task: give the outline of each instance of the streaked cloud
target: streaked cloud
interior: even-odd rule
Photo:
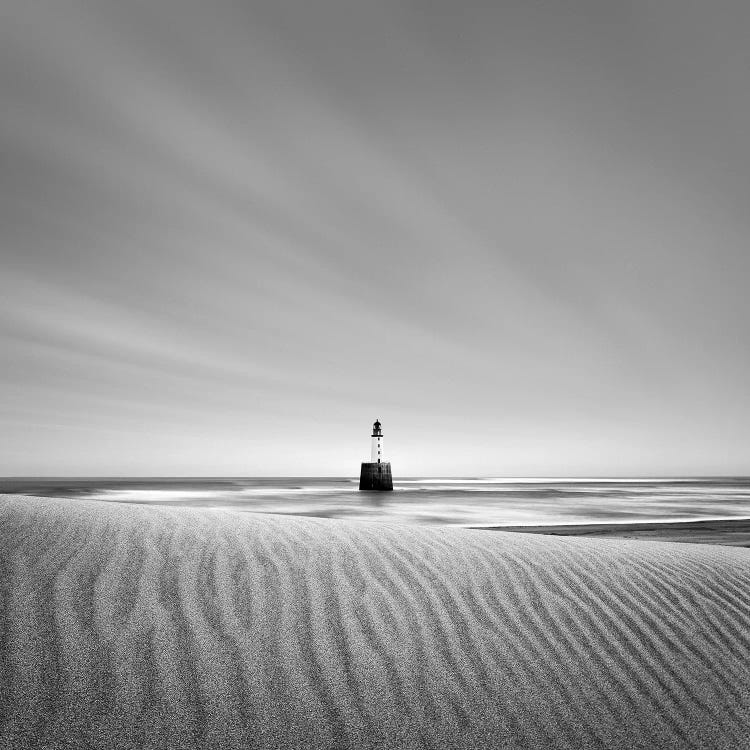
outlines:
[[[750,444],[748,321],[750,151],[750,59],[745,51],[750,9],[735,3],[572,4],[400,2],[107,2],[10,0],[0,12],[0,416],[0,474],[356,474],[372,418],[384,420],[390,454],[401,474],[665,474],[747,473]]]

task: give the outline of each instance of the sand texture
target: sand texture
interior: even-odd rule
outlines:
[[[327,748],[331,747],[532,748],[750,748],[750,551],[738,547],[570,538],[442,528],[412,527],[188,509],[151,508],[0,495],[0,746],[4,748]]]

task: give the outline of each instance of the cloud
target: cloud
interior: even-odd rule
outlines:
[[[557,7],[512,3],[216,2],[19,2],[4,5],[0,27],[0,344],[6,361],[0,373],[0,417],[5,425],[0,473],[346,474],[355,471],[370,421],[379,415],[396,439],[391,445],[404,473],[576,474],[744,472],[748,446],[748,272],[746,200],[750,168],[744,141],[750,118],[745,49],[748,9],[727,3],[723,11],[664,0],[645,9],[586,2]]]

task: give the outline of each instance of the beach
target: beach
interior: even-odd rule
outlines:
[[[747,748],[750,719],[750,551],[738,547],[617,539],[603,539],[273,515],[216,510],[0,495],[0,655],[0,746],[11,748],[549,748]]]

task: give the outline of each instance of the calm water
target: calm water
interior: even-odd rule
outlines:
[[[636,480],[566,479],[404,479],[394,482],[393,493],[359,493],[357,479],[350,478],[62,479],[0,479],[0,492],[75,498],[111,502],[233,509],[243,511],[323,517],[474,526],[487,525],[526,525],[714,519],[750,517],[750,478]]]

